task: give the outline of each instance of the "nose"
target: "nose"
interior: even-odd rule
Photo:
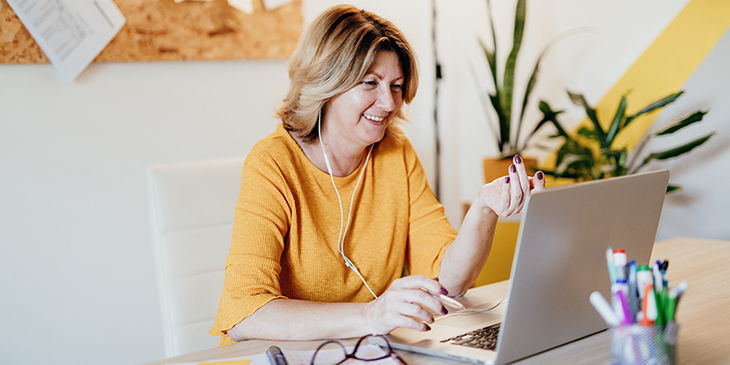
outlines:
[[[389,112],[394,111],[396,107],[396,102],[392,92],[389,88],[381,89],[378,95],[377,106],[383,110]]]

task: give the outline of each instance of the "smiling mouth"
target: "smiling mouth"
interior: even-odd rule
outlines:
[[[363,118],[364,117],[369,120],[376,122],[381,122],[386,118],[382,117],[378,117],[365,114],[363,114]]]

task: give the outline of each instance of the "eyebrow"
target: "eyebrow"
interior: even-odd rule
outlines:
[[[380,80],[384,79],[384,77],[378,73],[374,71],[369,71],[366,75],[368,74],[372,74],[379,78]],[[405,76],[400,76],[400,77],[393,80],[393,81],[404,80],[405,78]]]

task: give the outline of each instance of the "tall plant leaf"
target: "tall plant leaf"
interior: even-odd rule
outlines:
[[[502,126],[507,132],[507,141],[502,140],[509,143],[509,137],[511,117],[511,107],[512,103],[516,62],[521,45],[524,29],[526,10],[526,0],[518,0],[516,10],[514,28],[512,49],[506,61],[503,82],[503,92],[500,96],[500,100],[505,118],[506,123]]]
[[[655,110],[663,107],[673,102],[682,95],[684,91],[680,91],[680,92],[669,95],[648,105],[642,109],[638,112],[626,118],[626,120],[622,128],[627,126],[640,115],[646,114]]]
[[[495,90],[499,91],[499,87],[497,79],[496,58],[494,51],[490,51],[486,45],[484,44],[482,40],[478,38],[478,41],[484,53],[487,60],[491,75],[494,85]]]
[[[683,145],[672,149],[654,153],[652,153],[644,159],[642,163],[639,168],[643,167],[651,161],[656,159],[659,160],[664,160],[679,156],[688,152],[704,143],[711,137],[716,133],[712,131],[712,133]]]
[[[534,135],[545,123],[550,122],[554,125],[557,130],[559,135],[568,139],[570,138],[568,134],[559,122],[557,121],[557,115],[564,112],[562,111],[553,111],[547,102],[541,100],[539,103],[539,108],[543,114],[543,118],[537,125],[531,133],[530,136]]]
[[[607,143],[610,148],[616,136],[621,129],[620,126],[621,123],[624,118],[627,105],[627,100],[626,95],[622,96],[611,124],[609,130],[607,134]]]
[[[571,99],[576,105],[584,107],[586,113],[593,124],[596,131],[600,139],[601,148],[607,148],[610,147],[606,145],[606,135],[597,118],[596,111],[588,104],[583,95],[579,94],[574,94],[569,91],[568,92]]]
[[[539,65],[541,60],[547,49],[547,47],[539,57],[535,65],[535,67],[529,79],[523,100],[519,116],[516,134],[514,142],[516,146],[519,142],[520,138],[520,134],[524,117],[526,106],[529,100],[529,97],[536,82],[536,79],[539,72]]]
[[[666,190],[666,194],[667,193],[679,190],[681,189],[681,187],[677,185],[668,185]]]
[[[663,128],[653,134],[656,136],[666,135],[671,134],[677,131],[694,123],[701,121],[707,112],[705,111],[697,111],[684,119],[680,121]]]
[[[489,94],[489,97],[492,104],[498,117],[499,131],[498,136],[498,145],[500,153],[504,153],[505,145],[508,145],[509,141],[509,129],[505,130],[504,125],[509,124],[507,120],[499,100],[499,93],[494,94]]]

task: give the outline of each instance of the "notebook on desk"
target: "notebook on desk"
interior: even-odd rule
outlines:
[[[530,197],[521,219],[521,224],[507,292],[508,299],[494,311],[448,315],[437,319],[428,333],[402,328],[397,329],[389,335],[393,348],[485,364],[506,364],[604,330],[608,327],[589,303],[589,293],[598,290],[608,298],[609,282],[605,252],[607,247],[622,248],[639,263],[648,263],[652,251],[670,172],[663,170],[654,172],[614,178],[547,189]],[[493,350],[478,348],[479,342],[458,336],[489,327],[497,323],[496,346]],[[468,307],[485,308],[497,303],[502,298],[484,297],[481,290],[471,290],[462,300]]]

